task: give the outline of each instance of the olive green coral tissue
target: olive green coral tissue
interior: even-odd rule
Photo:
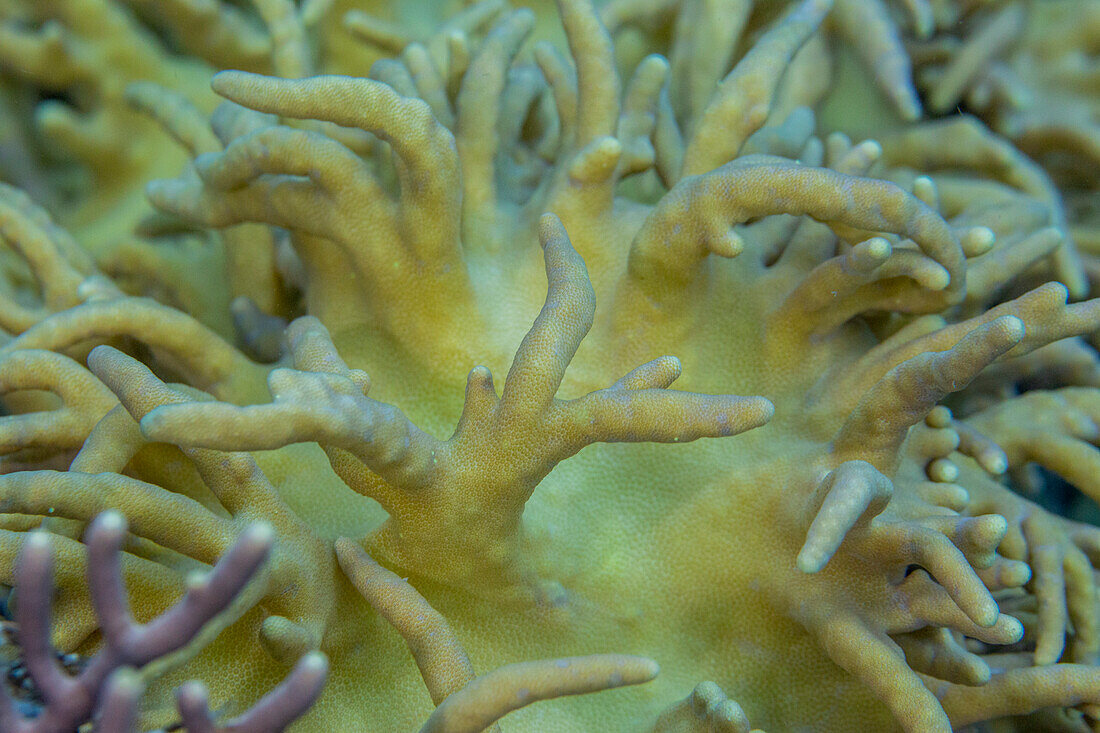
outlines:
[[[8,620],[0,728],[39,731],[63,711],[90,729],[644,733],[1013,730],[1086,731],[1100,727],[1100,528],[1100,358],[1099,354],[1100,208],[1094,82],[1100,26],[1096,0],[834,0],[526,0],[413,0],[0,0],[0,613]],[[203,595],[260,531],[268,539],[234,590]],[[130,653],[163,619],[181,617],[190,633],[174,647]],[[82,685],[79,707],[56,691]]]

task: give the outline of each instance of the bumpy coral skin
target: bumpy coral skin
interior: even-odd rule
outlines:
[[[131,529],[123,566],[137,620],[152,618],[179,597],[188,573],[211,566],[256,519],[268,521],[278,538],[267,569],[219,624],[227,628],[184,666],[162,670],[144,701],[145,725],[172,723],[171,687],[186,678],[206,681],[214,709],[232,717],[276,685],[302,655],[320,649],[332,664],[325,692],[294,730],[477,731],[491,727],[538,731],[948,730],[981,722],[1083,731],[1100,716],[1100,612],[1097,599],[1100,530],[1054,515],[1012,490],[1032,463],[1048,468],[1096,499],[1100,363],[1084,341],[1100,324],[1056,185],[1043,169],[975,118],[924,119],[902,35],[934,32],[932,6],[912,0],[906,27],[879,0],[808,0],[787,4],[562,0],[535,13],[486,0],[433,27],[405,27],[371,7],[255,0],[255,16],[213,1],[32,3],[0,1],[0,63],[14,78],[0,93],[39,88],[92,100],[103,115],[149,115],[191,154],[181,174],[165,150],[131,168],[104,170],[97,146],[60,167],[116,177],[73,203],[70,234],[24,193],[0,187],[7,287],[0,295],[0,381],[8,414],[0,422],[0,581],[14,584],[13,559],[37,524],[59,535],[55,645],[91,654],[99,622],[81,586],[80,528],[105,508],[124,513]],[[899,117],[875,142],[817,128],[813,106],[864,108],[830,78],[832,44],[859,49],[885,99]],[[134,53],[170,70],[112,80],[76,15],[84,7],[146,34]],[[218,106],[189,84],[198,62],[175,85],[168,49],[184,49],[225,70],[212,78]],[[57,172],[8,155],[4,175],[47,193]],[[547,33],[557,16],[568,47],[527,39]],[[137,185],[158,213],[134,214]],[[346,30],[375,48],[347,54]],[[366,78],[355,60],[381,55]],[[160,134],[145,125],[136,146]],[[225,275],[201,269],[224,259]]]

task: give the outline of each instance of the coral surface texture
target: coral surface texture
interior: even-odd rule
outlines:
[[[1100,0],[0,0],[0,733],[364,733],[1100,732],[1100,108]]]

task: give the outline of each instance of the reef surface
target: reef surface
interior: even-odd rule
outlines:
[[[0,731],[62,733],[93,722],[97,730],[322,731],[724,733],[800,731],[1100,731],[1100,355],[1100,115],[1100,1],[798,0],[419,1],[321,0],[0,0],[0,577],[8,619]]]

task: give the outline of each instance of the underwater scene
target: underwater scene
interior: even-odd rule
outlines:
[[[981,733],[1100,732],[1100,0],[0,0],[0,733]]]

